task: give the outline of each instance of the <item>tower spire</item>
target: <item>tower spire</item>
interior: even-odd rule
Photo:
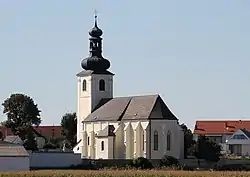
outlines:
[[[97,27],[97,11],[95,9],[94,13],[95,23],[95,27]]]
[[[110,63],[107,59],[103,58],[102,53],[102,39],[101,37],[103,33],[103,31],[98,27],[97,22],[97,12],[95,9],[94,20],[94,27],[89,31],[89,35],[92,36],[88,39],[90,40],[89,47],[90,56],[82,61],[81,65],[83,69],[88,70],[92,70],[92,71],[100,73],[100,72],[104,72],[110,67]]]

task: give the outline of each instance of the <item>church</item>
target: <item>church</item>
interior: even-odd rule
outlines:
[[[103,31],[97,26],[97,16],[95,16],[95,21],[94,26],[89,32],[89,57],[82,60],[81,65],[84,70],[77,74],[77,144],[73,149],[74,153],[81,153],[82,158],[97,159],[131,159],[139,157],[144,157],[150,159],[161,159],[165,154],[179,159],[183,158],[184,150],[184,134],[179,124],[177,117],[172,113],[164,102],[160,95],[145,95],[118,97],[113,97],[113,80],[114,74],[108,70],[110,67],[110,61],[104,58],[102,54],[102,37]]]

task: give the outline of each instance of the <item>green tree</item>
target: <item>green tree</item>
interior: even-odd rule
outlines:
[[[38,150],[37,145],[35,138],[35,134],[34,133],[33,128],[29,128],[27,133],[25,137],[24,146],[26,150],[30,150],[34,151]]]
[[[17,135],[23,140],[27,139],[28,140],[32,142],[26,142],[26,144],[32,144],[33,141],[34,143],[34,131],[33,126],[37,126],[41,123],[40,112],[42,112],[38,109],[37,104],[35,104],[32,98],[26,95],[18,93],[14,94],[13,94],[2,103],[3,108],[4,106],[3,113],[7,116],[7,120],[2,123],[2,124],[8,128],[10,128],[14,135]],[[35,144],[34,144],[29,148],[34,149]]]
[[[204,159],[211,162],[217,162],[219,159],[221,155],[221,146],[219,145],[215,142],[210,140],[205,136],[201,136],[199,137],[194,149],[195,152],[194,153],[195,157],[200,159]]]
[[[182,124],[180,125],[183,130],[184,134],[184,156],[186,159],[187,155],[192,155],[190,154],[192,150],[191,150],[193,146],[195,143],[195,141],[193,139],[193,134],[191,130],[189,129],[188,128],[185,124]]]
[[[72,147],[76,144],[77,125],[77,120],[76,113],[67,113],[62,117],[61,121],[62,131],[62,135],[65,136],[65,137],[70,144],[71,148]]]

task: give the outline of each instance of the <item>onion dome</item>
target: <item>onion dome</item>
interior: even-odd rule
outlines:
[[[98,72],[106,71],[110,66],[110,62],[106,59],[94,56],[90,57],[89,57],[82,60],[81,64],[82,68],[86,70],[90,70]]]
[[[95,24],[93,28],[89,31],[89,35],[92,37],[100,37],[103,33],[101,29],[99,27],[98,29],[97,22],[97,17],[95,14]]]

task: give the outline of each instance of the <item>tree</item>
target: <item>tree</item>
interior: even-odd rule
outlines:
[[[76,113],[67,113],[62,117],[61,121],[62,131],[62,135],[65,136],[65,137],[70,144],[71,148],[72,147],[76,144],[77,125],[77,120]]]
[[[28,136],[31,137],[32,132],[30,131],[34,128],[31,126],[37,126],[41,123],[40,112],[42,112],[38,109],[37,104],[35,104],[32,98],[26,95],[18,93],[14,94],[13,94],[2,103],[4,107],[3,113],[7,115],[7,120],[3,123],[7,128],[11,128],[11,130],[14,134],[19,136],[22,140],[25,140]]]
[[[34,129],[30,127],[28,130],[28,131],[25,137],[24,146],[26,150],[30,150],[34,151],[38,150],[37,143],[35,139],[35,135],[34,137],[35,134],[33,130]]]
[[[221,146],[219,145],[215,142],[210,140],[205,136],[200,136],[195,146],[195,150],[194,154],[196,158],[203,159],[204,159],[211,162],[217,162],[219,159],[221,155]]]
[[[180,125],[183,130],[184,134],[184,157],[186,158],[189,153],[191,150],[191,149],[195,143],[195,141],[193,139],[193,134],[191,130],[189,129],[188,128],[185,124],[182,124]]]

